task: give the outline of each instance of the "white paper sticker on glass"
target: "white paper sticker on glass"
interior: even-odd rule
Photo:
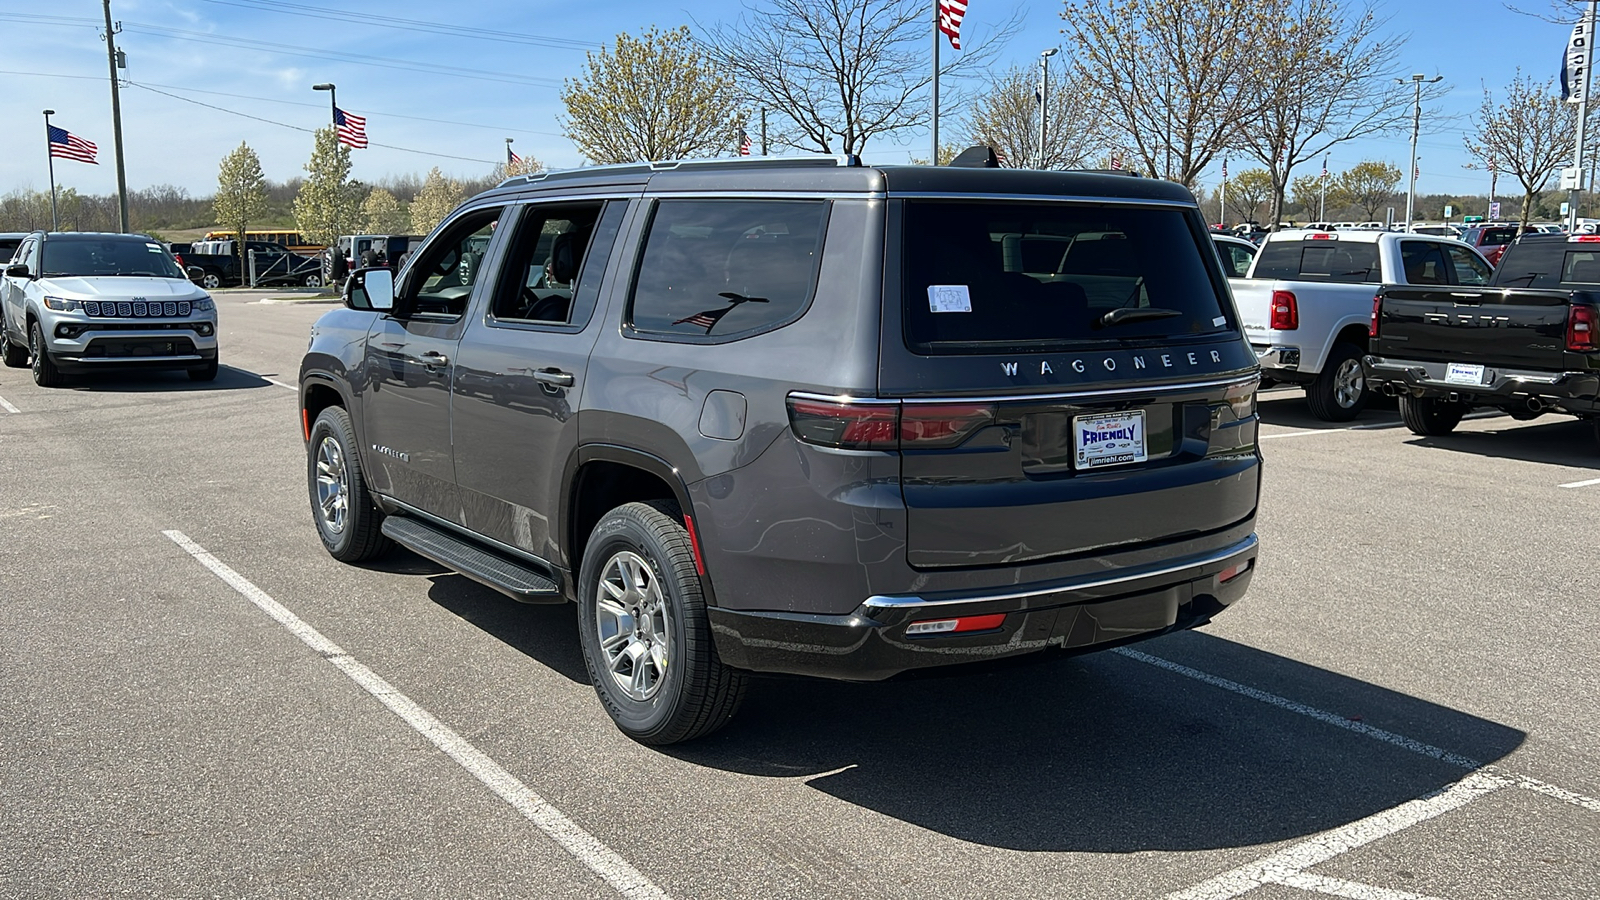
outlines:
[[[967,285],[929,285],[928,291],[930,311],[934,313],[967,312],[972,311],[969,289]]]

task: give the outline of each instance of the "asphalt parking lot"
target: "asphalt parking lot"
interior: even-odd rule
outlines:
[[[338,564],[323,552],[310,521],[293,387],[309,324],[329,306],[219,293],[224,369],[215,384],[191,384],[182,373],[82,378],[48,391],[19,369],[0,370],[0,897],[295,897],[966,898],[1596,898],[1600,888],[1600,566],[1594,565],[1600,455],[1586,426],[1567,418],[1473,417],[1450,437],[1416,438],[1389,406],[1337,427],[1312,420],[1298,391],[1276,388],[1261,397],[1266,484],[1260,515],[1261,566],[1247,599],[1207,628],[1114,651],[969,675],[866,685],[760,679],[733,725],[706,740],[660,752],[631,743],[612,727],[587,683],[570,608],[523,606],[403,552],[367,569]]]

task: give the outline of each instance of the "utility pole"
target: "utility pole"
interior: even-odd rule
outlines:
[[[57,211],[56,184],[53,172],[53,161],[54,155],[50,138],[50,127],[49,117],[56,112],[52,109],[44,109],[43,114],[45,119],[47,143],[47,161],[49,169],[52,224],[51,231],[59,231]]]
[[[1038,169],[1046,169],[1046,142],[1048,107],[1048,59],[1057,53],[1059,48],[1051,48],[1040,54],[1041,66],[1040,113],[1038,147]]]
[[[1596,20],[1596,0],[1590,0],[1585,18],[1586,27],[1584,35],[1587,45],[1584,49],[1585,61],[1581,78],[1581,98],[1576,133],[1573,179],[1569,188],[1568,213],[1567,224],[1569,233],[1576,234],[1579,209],[1579,200],[1584,164],[1585,129],[1589,104],[1590,67],[1593,61],[1593,43]],[[1525,226],[1531,217],[1531,210],[1523,210],[1522,221]]]
[[[1405,231],[1410,232],[1412,229],[1417,172],[1417,147],[1420,130],[1420,116],[1421,112],[1420,97],[1423,84],[1432,84],[1444,80],[1442,75],[1428,80],[1422,73],[1412,74],[1409,80],[1415,87],[1413,126],[1411,141],[1411,164],[1407,197]],[[1408,80],[1396,78],[1396,83],[1404,85]]]
[[[763,107],[761,110],[761,155],[764,157],[769,155],[769,151],[767,125],[767,109]]]
[[[119,202],[119,231],[126,234],[129,230],[129,215],[121,121],[119,86],[117,74],[117,53],[113,36],[120,30],[120,25],[113,26],[110,0],[103,0],[103,4],[111,90],[114,150]]]
[[[1327,222],[1326,213],[1326,189],[1329,176],[1328,169],[1328,157],[1326,154],[1322,171],[1318,221],[1325,224]]]

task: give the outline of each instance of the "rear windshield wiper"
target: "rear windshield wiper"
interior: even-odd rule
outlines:
[[[1185,315],[1183,311],[1169,308],[1147,307],[1124,307],[1111,310],[1101,316],[1097,320],[1100,326],[1107,327],[1113,326],[1126,322],[1132,322],[1166,318]]]

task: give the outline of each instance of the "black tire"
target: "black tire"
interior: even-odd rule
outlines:
[[[333,406],[322,411],[313,424],[308,445],[308,487],[314,521],[325,549],[338,561],[353,563],[374,559],[387,553],[394,545],[380,530],[384,515],[374,504],[366,486],[353,428],[348,413],[341,407]],[[338,509],[338,494],[342,494],[342,510]]]
[[[718,730],[731,719],[745,696],[747,674],[722,665],[713,644],[704,598],[689,539],[675,504],[663,501],[625,504],[608,512],[595,527],[584,552],[579,583],[579,631],[586,666],[599,699],[622,733],[646,745],[667,745],[699,738]],[[623,572],[629,568],[648,579],[643,591],[622,589]],[[612,637],[632,636],[620,644],[613,641],[615,657],[603,646],[601,632],[608,618],[615,627]],[[599,592],[606,590],[609,603],[602,608]],[[629,652],[647,653],[646,665],[639,666],[640,657]],[[630,615],[612,615],[607,609]]]
[[[202,366],[190,368],[186,371],[191,381],[200,382],[210,382],[216,379],[219,369],[219,357],[214,357]]]
[[[1363,411],[1371,395],[1366,383],[1361,363],[1362,349],[1349,343],[1336,343],[1314,382],[1306,387],[1307,402],[1313,415],[1322,421],[1337,422],[1350,421]]]
[[[1419,398],[1408,396],[1400,396],[1399,407],[1403,422],[1410,431],[1421,436],[1442,436],[1451,433],[1457,426],[1468,409],[1465,404],[1448,402],[1437,398]]]
[[[0,357],[7,368],[24,368],[29,366],[30,353],[27,346],[13,343],[8,332],[3,323],[0,323]]]
[[[63,385],[66,379],[49,355],[40,325],[36,321],[31,323],[29,332],[30,340],[29,354],[31,358],[33,379],[37,385],[44,387],[55,387]]]

